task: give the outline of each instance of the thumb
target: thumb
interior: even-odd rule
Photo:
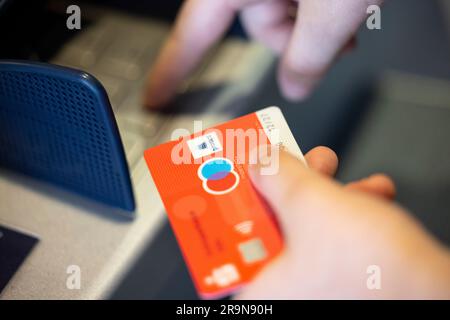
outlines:
[[[336,188],[336,184],[323,176],[307,168],[303,162],[285,151],[275,152],[271,152],[272,157],[279,156],[279,161],[278,170],[269,174],[265,174],[264,167],[260,163],[269,163],[269,161],[260,157],[258,164],[249,167],[249,174],[254,186],[265,199],[274,211],[286,237],[298,233],[300,220],[306,221],[308,214],[317,211],[317,207],[331,189]],[[274,158],[269,160],[273,162]]]

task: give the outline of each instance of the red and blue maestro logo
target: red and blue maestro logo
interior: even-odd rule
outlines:
[[[205,191],[211,194],[220,195],[228,193],[235,189],[239,182],[239,176],[236,171],[234,171],[233,163],[229,159],[218,157],[205,161],[198,169],[198,174],[199,178],[203,181],[202,184]]]

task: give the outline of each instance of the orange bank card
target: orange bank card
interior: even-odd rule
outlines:
[[[145,159],[165,207],[171,224],[198,292],[204,298],[217,298],[235,292],[238,288],[247,283],[273,258],[283,249],[283,239],[273,214],[252,185],[247,173],[250,158],[249,153],[252,149],[273,144],[281,145],[299,158],[303,159],[301,152],[279,108],[269,107],[192,135],[145,150]]]

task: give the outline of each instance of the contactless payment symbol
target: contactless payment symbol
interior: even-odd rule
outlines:
[[[202,184],[205,191],[211,194],[220,195],[228,193],[235,189],[239,182],[239,176],[235,170],[233,164],[229,159],[218,157],[205,161],[198,169],[198,174],[199,178],[203,181]]]

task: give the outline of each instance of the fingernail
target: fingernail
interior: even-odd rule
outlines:
[[[154,90],[150,90],[145,93],[144,94],[142,100],[143,105],[147,108],[150,109],[159,109],[165,105],[167,103],[168,99],[161,95],[157,94],[155,94]]]
[[[293,71],[287,68],[283,68],[280,72],[280,84],[282,92],[285,98],[289,99],[287,100],[298,101],[303,100],[308,97],[311,92],[314,85],[313,80],[308,77]]]
[[[272,175],[277,173],[278,171],[280,148],[278,145],[260,145],[250,151],[249,156],[249,173],[251,176],[252,180],[259,179],[261,175]]]
[[[282,86],[282,91],[285,98],[293,102],[303,100],[309,95],[309,91],[306,87],[301,85],[288,82]]]

